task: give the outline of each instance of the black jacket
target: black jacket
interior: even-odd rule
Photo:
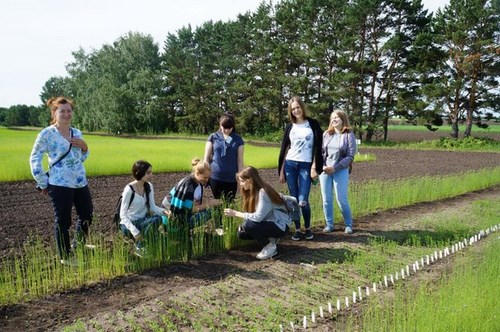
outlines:
[[[323,158],[321,149],[322,149],[323,132],[317,120],[307,117],[306,119],[309,123],[313,132],[314,137],[313,148],[313,160],[315,163],[317,175],[321,174],[323,166]],[[278,173],[279,175],[284,162],[286,154],[291,144],[289,135],[292,127],[292,123],[290,123],[286,126],[285,130],[281,145],[281,148],[278,161]]]

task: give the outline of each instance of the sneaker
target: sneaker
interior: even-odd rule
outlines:
[[[68,266],[74,267],[78,267],[78,262],[75,257],[68,257],[68,258],[60,260],[61,264]]]
[[[305,239],[307,240],[311,240],[315,237],[314,236],[311,230],[310,229],[306,229],[305,232]]]
[[[353,232],[352,227],[348,226],[346,226],[345,229],[345,234],[352,234]]]
[[[323,230],[324,233],[330,233],[334,231],[334,227],[331,225],[327,225]]]
[[[265,260],[270,258],[276,255],[277,253],[277,248],[275,244],[273,244],[269,243],[269,244],[265,246],[259,254],[257,254],[256,258],[260,260]]]
[[[302,232],[301,234],[300,230],[297,230],[294,234],[291,239],[295,241],[299,241],[301,238],[302,236]]]

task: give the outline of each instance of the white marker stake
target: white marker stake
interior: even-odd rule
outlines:
[[[399,272],[396,272],[395,275],[395,280],[398,280],[399,278]]]
[[[323,311],[323,309],[321,305],[319,308],[320,317],[323,318],[324,318]]]
[[[333,313],[332,306],[330,302],[328,302],[328,310],[331,315]]]
[[[311,314],[311,319],[312,323],[315,323],[315,313],[313,310]]]
[[[294,324],[295,323],[291,322],[290,323],[292,330],[292,332],[294,332]]]
[[[416,262],[416,269],[419,270],[420,268],[418,260]]]
[[[438,252],[436,251],[435,250],[434,255],[435,260],[439,259],[438,258]]]
[[[305,316],[303,316],[303,328],[306,329],[307,327],[307,317]]]
[[[341,309],[341,304],[340,299],[337,299],[337,310],[340,311]]]
[[[441,249],[439,252],[439,259],[442,259],[443,257],[443,253]]]
[[[434,263],[434,255],[431,255],[431,263]]]
[[[376,292],[377,291],[376,284],[377,283],[373,283],[373,289],[372,287],[373,292]]]
[[[391,273],[390,278],[391,282],[394,286],[394,277]]]
[[[385,287],[388,287],[388,280],[386,274],[384,277],[384,281]]]
[[[422,268],[424,265],[424,259],[422,256],[421,261]]]
[[[346,308],[350,307],[349,306],[349,298],[347,297],[345,297],[345,300]]]
[[[368,286],[366,286],[366,296],[368,297],[370,294],[370,290]]]
[[[429,259],[429,255],[426,255],[426,264],[429,265],[430,263]]]
[[[284,330],[283,326],[284,325],[280,324],[280,332],[283,332]]]
[[[406,275],[409,275],[410,273],[410,269],[408,264],[406,267]]]
[[[358,286],[358,295],[360,302],[363,298],[362,295],[362,291],[360,286]]]
[[[404,279],[405,277],[405,271],[403,267],[401,270],[401,278]]]
[[[353,292],[353,296],[352,294],[353,301],[352,301],[354,305],[356,302],[357,294],[354,290]]]

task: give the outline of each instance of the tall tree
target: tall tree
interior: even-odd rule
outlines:
[[[500,62],[498,55],[499,35],[499,10],[498,0],[494,2],[489,0],[451,0],[449,4],[437,12],[433,27],[436,38],[435,43],[442,51],[444,55],[433,74],[435,78],[434,88],[440,92],[436,99],[442,98],[448,110],[448,115],[452,130],[451,136],[458,139],[459,133],[458,123],[464,119],[467,127],[463,136],[470,136],[475,114],[480,110],[499,109],[498,79]]]

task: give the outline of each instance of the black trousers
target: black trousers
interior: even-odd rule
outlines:
[[[75,241],[80,242],[84,242],[88,234],[89,227],[92,221],[93,209],[91,195],[88,186],[80,188],[71,188],[59,186],[49,185],[48,190],[54,212],[54,231],[58,252],[62,259],[68,256],[71,246],[70,244],[69,229],[71,225],[72,213],[72,207],[75,206],[77,217],[77,221],[75,233]]]
[[[263,246],[267,245],[269,242],[269,238],[280,238],[284,236],[288,231],[288,225],[284,231],[279,228],[274,222],[270,221],[252,222],[254,221],[245,221],[242,226],[243,230],[238,232],[238,236],[240,239],[247,240],[253,239],[256,240]]]
[[[237,188],[237,182],[225,182],[219,181],[211,178],[210,177],[209,182],[214,198],[219,199],[224,198],[225,200],[230,202],[234,200],[236,194]]]

